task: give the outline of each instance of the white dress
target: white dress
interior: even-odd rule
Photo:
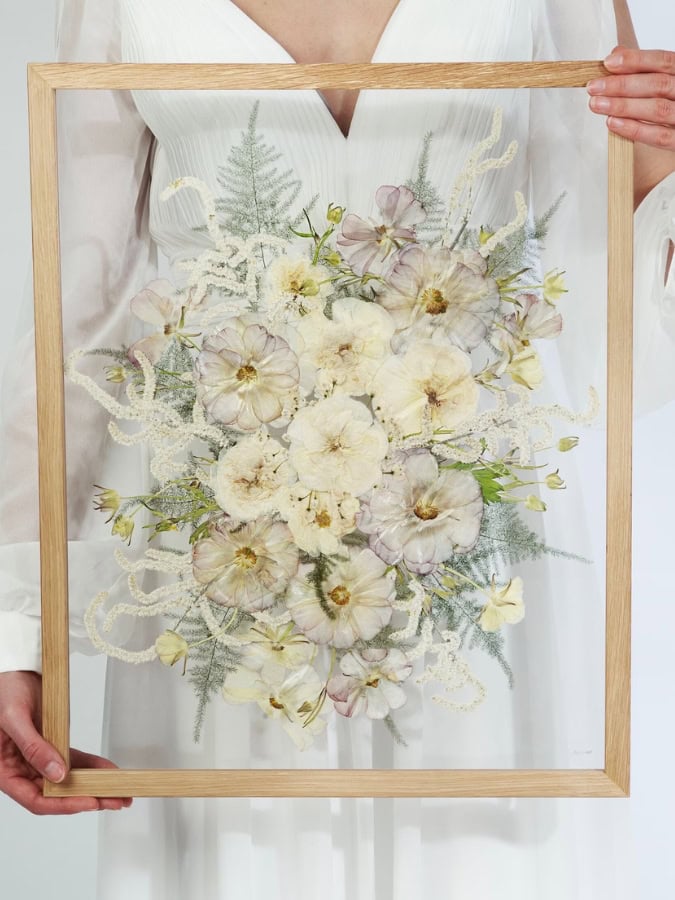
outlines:
[[[129,810],[99,818],[98,900],[186,897],[260,900],[264,898],[382,900],[422,895],[560,900],[631,897],[628,816],[620,801],[385,799],[137,799]],[[102,753],[126,768],[260,768],[603,767],[602,573],[573,563],[545,560],[525,566],[530,602],[524,623],[510,636],[506,651],[517,678],[513,692],[492,660],[475,660],[489,693],[481,709],[463,716],[442,711],[418,687],[397,719],[409,745],[397,746],[383,726],[366,719],[332,721],[325,738],[301,755],[257,710],[212,702],[199,745],[192,742],[193,694],[187,680],[157,664],[136,667],[108,660]],[[603,267],[598,255],[604,240],[604,123],[587,112],[583,92],[511,91],[362,93],[345,139],[318,92],[260,93],[259,129],[323,209],[331,200],[365,216],[374,212],[373,193],[381,183],[401,184],[414,174],[424,134],[433,131],[429,176],[446,197],[468,150],[487,134],[495,104],[504,109],[504,142],[516,136],[522,148],[508,172],[486,178],[475,200],[485,223],[511,219],[514,189],[522,189],[540,212],[566,187],[576,202],[559,213],[546,258],[569,268],[569,290],[580,298],[560,350],[577,349],[573,371],[547,350],[546,363],[557,398],[579,406],[587,383],[601,384]],[[127,299],[159,272],[181,278],[174,264],[205,245],[193,228],[204,221],[194,200],[160,202],[160,191],[178,175],[195,175],[215,187],[216,171],[245,127],[254,97],[239,93],[146,91],[130,94],[62,92],[59,98],[62,259],[65,346],[115,346],[130,337]],[[611,0],[557,4],[544,0],[488,0],[471,6],[458,0],[401,0],[381,37],[373,61],[433,61],[602,58],[617,41]],[[280,45],[228,0],[62,0],[57,33],[60,60],[72,61],[191,62],[293,62]],[[0,670],[40,669],[39,586],[33,396],[25,364],[6,368],[0,502]],[[72,650],[92,653],[80,616],[90,599],[119,575],[111,550],[120,545],[91,507],[90,483],[145,485],[147,459],[114,446],[106,435],[107,414],[68,384],[69,560]],[[672,357],[673,285],[663,287],[666,240],[673,223],[674,175],[652,192],[638,212],[637,352],[641,367],[638,402],[644,409],[669,399],[664,357]],[[565,467],[570,488],[545,523],[548,543],[601,560],[603,493],[592,465],[603,451],[601,427],[584,439],[589,447]],[[31,360],[33,332],[27,331],[15,359]],[[151,642],[157,623],[138,625],[139,647]],[[579,226],[597,220],[597,231]]]

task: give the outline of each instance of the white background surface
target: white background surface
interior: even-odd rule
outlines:
[[[673,727],[671,686],[675,681],[675,655],[672,651],[672,576],[665,563],[672,557],[672,520],[667,514],[675,498],[670,451],[675,434],[675,403],[639,420],[635,430],[634,464],[634,572],[633,637],[632,792],[631,800],[599,801],[569,800],[565,803],[627,803],[631,804],[636,877],[635,900],[665,900],[672,897],[672,880],[668,866],[672,853],[672,815],[675,793],[671,776]],[[30,224],[25,69],[27,61],[48,61],[53,58],[54,0],[25,0],[5,6],[0,44],[0,74],[3,133],[0,143],[0,160],[3,177],[3,209],[0,218],[0,268],[4,276],[1,297],[0,357],[4,354],[12,338],[30,261]],[[60,817],[35,817],[0,794],[0,882],[3,896],[24,900],[42,897],[67,896],[73,900],[93,899],[96,850],[96,827],[99,815],[118,815],[112,811]],[[82,723],[77,716],[77,709],[93,709],[103,696],[104,659],[78,656],[72,662],[73,729],[80,748],[97,752],[101,723],[100,714]],[[634,0],[630,3],[638,37],[643,47],[675,47],[675,6],[660,0]],[[580,900],[612,900],[598,893],[598,885],[584,887],[583,872],[579,872]]]

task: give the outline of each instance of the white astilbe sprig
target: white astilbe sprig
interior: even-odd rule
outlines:
[[[501,156],[482,160],[481,157],[495,146],[501,137],[503,113],[501,108],[497,107],[494,112],[490,134],[483,140],[478,143],[470,154],[463,169],[456,178],[448,203],[448,218],[441,242],[442,247],[452,242],[453,235],[450,225],[450,219],[453,213],[457,212],[459,220],[466,220],[471,208],[471,189],[475,181],[489,171],[504,168],[509,165],[516,155],[518,144],[515,140],[510,143],[505,151]]]
[[[202,598],[197,605],[202,617],[215,641],[216,641],[228,647],[243,647],[250,643],[250,640],[243,640],[228,632],[223,630],[223,628],[214,615],[206,598]]]
[[[426,594],[423,587],[417,579],[411,578],[407,585],[412,592],[412,596],[404,600],[397,600],[392,603],[393,607],[398,610],[404,610],[408,612],[408,619],[404,628],[391,633],[390,638],[396,641],[404,640],[415,636],[418,628],[420,616],[425,603]]]
[[[287,239],[271,234],[256,234],[244,239],[223,230],[218,223],[215,196],[206,183],[198,178],[187,176],[176,179],[160,193],[160,200],[167,200],[181,189],[190,188],[196,191],[202,204],[208,233],[214,245],[195,258],[180,261],[176,266],[189,272],[188,280],[192,288],[190,304],[198,307],[214,287],[228,294],[246,297],[251,308],[256,308],[258,299],[258,283],[259,266],[263,265],[258,253],[266,247],[283,251],[289,246]],[[238,270],[244,263],[244,279]],[[241,306],[231,306],[236,311],[241,311]]]
[[[272,628],[278,628],[289,623],[292,619],[290,612],[287,610],[281,613],[275,615],[268,610],[261,610],[259,611],[252,611],[250,614],[255,620]]]
[[[96,613],[108,597],[108,591],[100,591],[86,609],[83,619],[89,637],[94,647],[102,653],[128,663],[139,664],[152,661],[158,656],[154,645],[142,651],[130,651],[112,644],[101,636],[98,630],[96,622]]]
[[[519,230],[524,225],[527,220],[528,214],[528,206],[521,192],[516,191],[514,197],[516,208],[516,215],[513,220],[497,230],[479,249],[480,256],[486,257],[501,243],[505,241],[509,236]]]
[[[590,385],[588,389],[589,399],[586,409],[578,413],[558,403],[532,405],[531,390],[515,383],[496,395],[496,406],[464,421],[455,433],[445,436],[437,431],[431,449],[439,458],[467,463],[474,462],[486,453],[499,456],[501,442],[507,441],[511,449],[519,452],[519,465],[529,465],[533,453],[548,447],[553,438],[552,418],[579,424],[590,424],[598,414],[600,406],[598,392]],[[400,446],[409,449],[429,445],[424,435],[416,435],[397,442]],[[531,434],[532,429],[538,429],[539,437],[534,440]],[[509,395],[517,396],[515,402],[509,403]]]
[[[432,700],[451,710],[461,712],[472,710],[483,702],[487,694],[485,686],[472,673],[467,662],[458,653],[460,638],[458,634],[450,630],[444,630],[441,634],[443,640],[432,644],[428,651],[436,655],[436,661],[426,667],[423,673],[415,679],[418,684],[424,684],[435,681],[441,682],[447,694],[451,694],[470,686],[476,691],[473,699],[463,702],[454,701],[443,695],[432,695]]]
[[[108,432],[117,443],[128,446],[146,443],[155,451],[150,463],[150,469],[155,478],[162,482],[184,473],[188,468],[188,464],[173,460],[196,438],[211,441],[223,447],[228,441],[220,429],[206,421],[203,405],[196,402],[192,410],[192,421],[185,422],[174,408],[160,398],[154,396],[156,385],[154,368],[142,351],[138,350],[135,355],[143,371],[145,382],[140,393],[130,381],[125,388],[129,402],[126,406],[98,386],[94,380],[76,369],[76,361],[85,351],[73,350],[66,360],[65,370],[71,380],[80,385],[117,419],[143,423],[145,427],[134,433],[126,433],[113,421],[108,422]]]
[[[132,560],[124,556],[120,548],[115,548],[114,556],[119,566],[127,572],[136,572],[144,570],[150,570],[161,571],[179,576],[188,575],[192,570],[191,552],[178,552],[149,547],[145,551],[144,556],[139,559]]]

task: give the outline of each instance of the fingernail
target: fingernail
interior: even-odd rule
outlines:
[[[606,66],[617,67],[623,65],[624,57],[622,53],[616,53],[612,52],[604,61]]]
[[[610,106],[610,100],[605,97],[591,97],[591,106],[596,110],[603,112],[609,110]]]
[[[45,769],[45,774],[48,779],[53,782],[61,781],[65,776],[65,768],[60,764],[53,761],[48,763]]]
[[[608,122],[611,126],[619,129],[623,129],[627,127],[627,122],[625,119],[617,117],[609,117]]]
[[[603,79],[597,79],[592,81],[587,85],[587,89],[589,93],[602,93],[606,88],[606,81]]]

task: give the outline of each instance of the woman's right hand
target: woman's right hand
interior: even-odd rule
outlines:
[[[132,798],[60,797],[43,797],[44,776],[53,782],[62,781],[66,774],[66,765],[54,747],[42,738],[41,730],[42,675],[32,671],[0,672],[0,790],[35,815],[67,814],[104,809],[117,809],[131,805]],[[76,768],[118,768],[111,760],[71,748],[70,753],[71,765]],[[53,765],[61,770],[61,777],[51,769]]]

